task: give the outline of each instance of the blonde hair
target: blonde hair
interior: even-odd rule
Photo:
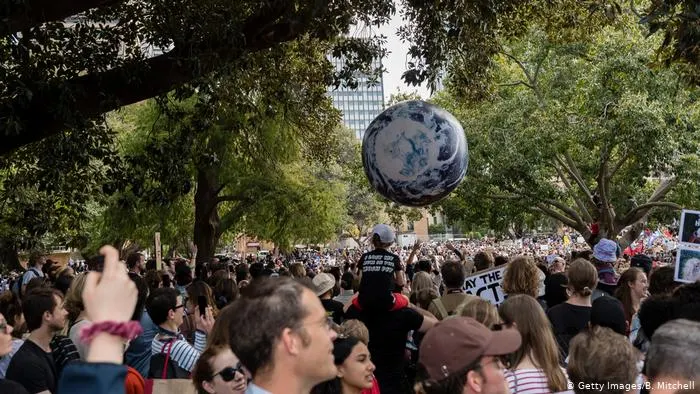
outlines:
[[[427,290],[431,288],[434,288],[434,284],[430,275],[430,274],[421,271],[415,274],[413,278],[412,285],[412,293],[417,293],[423,290]]]
[[[511,355],[511,364],[514,369],[527,355],[531,355],[532,360],[536,367],[542,370],[547,377],[549,389],[553,392],[567,391],[567,379],[559,365],[559,351],[550,323],[542,308],[535,298],[522,294],[509,296],[499,308],[499,313],[504,323],[509,324],[515,324],[522,337],[522,345],[516,352]]]
[[[359,340],[367,346],[369,342],[369,332],[367,328],[364,323],[359,320],[355,319],[351,319],[343,322],[340,327],[340,334],[357,338]]]
[[[567,271],[568,283],[568,288],[572,294],[576,294],[584,297],[591,296],[593,291],[596,287],[598,280],[598,274],[594,265],[586,259],[579,258],[573,261]]]
[[[638,374],[636,365],[639,358],[637,351],[629,341],[609,328],[596,326],[577,334],[570,342],[569,360],[567,369],[570,380],[577,387],[580,382],[595,383],[616,382],[619,389],[612,388],[604,389],[610,386],[603,384],[602,394],[621,394],[625,392],[624,386],[628,386],[635,382]]]
[[[83,302],[82,295],[86,281],[87,273],[81,273],[76,275],[71,284],[66,294],[64,301],[64,307],[68,313],[69,326],[76,321],[79,315],[85,308]]]
[[[497,308],[486,299],[470,297],[458,307],[455,315],[473,318],[487,327],[491,328],[500,322],[500,319]]]
[[[517,256],[509,262],[506,268],[502,284],[503,290],[507,295],[524,294],[534,297],[538,297],[539,281],[539,270],[531,257],[527,256]]]

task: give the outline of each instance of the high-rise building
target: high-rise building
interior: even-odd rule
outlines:
[[[329,88],[329,94],[333,100],[335,107],[342,111],[342,116],[344,124],[349,128],[354,131],[357,138],[362,140],[366,128],[373,119],[384,110],[384,100],[383,77],[380,77],[376,84],[369,83],[369,79],[364,76],[358,76],[358,85],[356,89],[341,87],[337,89]],[[341,70],[344,64],[344,59],[332,58],[329,60],[333,63],[336,70]],[[381,59],[374,59],[372,67],[376,69],[381,66]]]

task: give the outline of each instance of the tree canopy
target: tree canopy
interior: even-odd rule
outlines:
[[[58,2],[47,0],[19,0],[6,3],[0,10],[0,102],[0,134],[4,137],[0,155],[66,130],[87,129],[92,120],[101,120],[101,115],[117,108],[167,93],[179,87],[198,84],[213,72],[247,67],[249,55],[302,39],[315,39],[331,43],[331,56],[345,58],[344,67],[333,74],[333,83],[354,85],[357,69],[372,73],[371,60],[385,52],[382,37],[354,37],[347,34],[351,26],[376,27],[388,21],[395,11],[394,0],[299,1],[219,0],[130,1],[120,0],[85,0],[77,2]],[[417,0],[401,0],[405,23],[398,34],[412,44],[404,80],[412,85],[427,81],[433,88],[446,71],[461,79],[460,94],[477,97],[488,91],[494,56],[504,41],[521,35],[537,24],[554,38],[564,41],[582,37],[616,21],[617,17],[632,13],[653,32],[662,30],[666,36],[662,59],[685,62],[696,68],[697,33],[690,27],[697,19],[692,1],[665,0],[651,2],[647,10],[637,10],[637,1],[626,2],[609,0],[459,1],[426,2]]]
[[[484,101],[461,101],[448,92],[436,100],[455,114],[462,121],[470,146],[470,166],[467,177],[458,190],[444,206],[452,218],[466,215],[473,206],[484,208],[483,217],[494,220],[516,212],[516,220],[525,220],[525,213],[549,216],[589,237],[591,223],[600,223],[600,236],[615,237],[629,226],[642,222],[654,207],[678,208],[682,204],[698,204],[698,199],[669,201],[671,190],[677,190],[676,196],[697,195],[699,138],[697,90],[684,87],[677,70],[649,68],[659,42],[645,38],[637,24],[628,23],[622,28],[607,28],[587,40],[569,44],[552,42],[542,30],[532,28],[524,39],[511,40],[494,59],[494,83],[496,94]],[[632,231],[628,234],[634,239],[639,232]]]

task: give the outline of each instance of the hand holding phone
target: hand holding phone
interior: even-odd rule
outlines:
[[[198,302],[199,312],[200,316],[204,316],[206,313],[206,309],[208,305],[207,299],[206,296],[201,295],[199,296],[198,297]]]

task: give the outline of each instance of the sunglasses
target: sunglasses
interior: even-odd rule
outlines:
[[[217,376],[221,376],[222,380],[225,382],[229,382],[235,379],[236,372],[240,374],[245,377],[245,373],[242,365],[239,363],[234,367],[227,367],[223,369],[217,373],[212,376],[212,379]]]

